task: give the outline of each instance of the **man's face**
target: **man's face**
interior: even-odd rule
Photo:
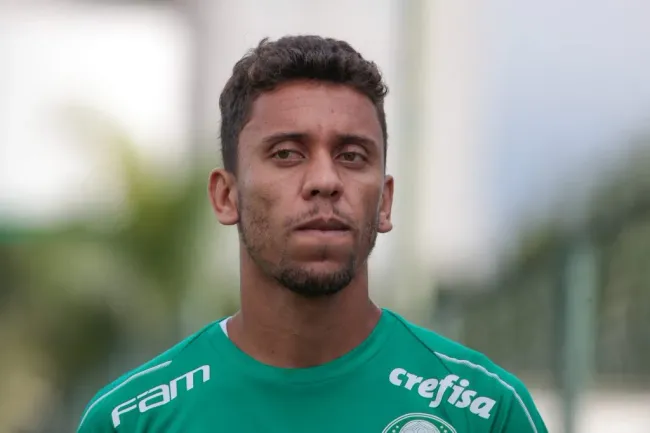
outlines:
[[[267,274],[289,289],[304,296],[319,296],[338,292],[350,283],[359,267],[364,265],[374,245],[377,233],[391,230],[390,216],[393,188],[392,178],[384,175],[383,135],[375,107],[367,97],[348,87],[334,84],[298,81],[285,84],[274,90],[260,95],[253,104],[250,120],[240,133],[236,201],[240,237],[248,255]]]

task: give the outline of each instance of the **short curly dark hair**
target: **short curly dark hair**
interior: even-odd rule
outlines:
[[[294,80],[309,79],[340,84],[349,86],[367,96],[376,108],[384,139],[384,155],[386,155],[387,139],[387,128],[384,107],[384,101],[388,89],[376,64],[364,59],[348,42],[311,35],[300,36],[287,36],[272,42],[267,38],[261,40],[259,44],[235,64],[233,71],[220,96],[219,102],[222,120],[221,127],[221,152],[224,168],[231,173],[236,174],[239,135],[249,119],[253,103],[260,94],[273,89],[280,84]]]

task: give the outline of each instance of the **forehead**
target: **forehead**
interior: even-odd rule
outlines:
[[[260,139],[265,135],[281,132],[301,132],[317,135],[340,134],[357,134],[367,136],[381,146],[383,135],[376,108],[368,97],[348,86],[330,83],[301,81],[284,84],[269,92],[262,93],[253,104],[249,121],[244,127],[240,136],[242,144]]]

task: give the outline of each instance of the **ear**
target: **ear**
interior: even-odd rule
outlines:
[[[392,176],[386,174],[384,182],[384,186],[381,199],[379,211],[378,232],[381,233],[386,233],[392,230],[393,227],[391,219],[394,185],[394,180]]]
[[[224,225],[233,225],[238,223],[239,219],[237,187],[236,180],[233,174],[223,169],[215,169],[210,173],[208,191],[213,209],[220,223]]]

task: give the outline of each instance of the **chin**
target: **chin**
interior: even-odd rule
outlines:
[[[332,260],[324,260],[318,261],[298,264],[297,268],[301,269],[304,272],[309,274],[326,276],[328,275],[340,273],[345,271],[351,267],[348,262],[344,262]]]
[[[293,292],[306,297],[319,297],[330,296],[340,292],[350,284],[355,275],[355,270],[353,266],[332,262],[324,261],[322,262],[299,266],[284,267],[275,278],[280,284]]]

